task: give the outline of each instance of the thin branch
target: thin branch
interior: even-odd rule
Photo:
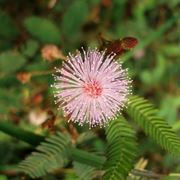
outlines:
[[[36,76],[47,75],[52,74],[56,72],[54,68],[53,70],[48,70],[40,71],[36,71],[28,72],[32,75],[30,76]]]
[[[133,176],[138,176],[150,178],[159,179],[163,177],[165,175],[157,174],[155,173],[150,171],[144,170],[133,169],[130,174],[135,175]]]

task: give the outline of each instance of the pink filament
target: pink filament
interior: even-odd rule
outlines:
[[[96,49],[92,50],[89,49],[87,52],[83,51],[83,53],[78,52],[74,55],[70,55],[67,61],[64,62],[61,69],[57,69],[57,72],[61,74],[55,77],[56,84],[55,82],[54,86],[56,89],[55,95],[56,101],[59,105],[64,111],[65,116],[69,116],[69,121],[77,122],[81,125],[87,123],[91,127],[99,125],[100,126],[105,126],[110,120],[114,119],[118,111],[122,109],[125,105],[128,99],[127,96],[129,93],[129,86],[131,82],[128,78],[126,72],[118,62],[114,58],[115,55],[110,55],[106,56],[105,52],[101,52]]]
[[[88,95],[93,98],[98,98],[102,93],[103,88],[102,87],[97,81],[93,80],[92,81],[92,82],[87,83],[83,86],[84,92]]]

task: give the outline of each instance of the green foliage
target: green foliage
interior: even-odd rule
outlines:
[[[155,32],[153,28],[148,34],[147,34],[145,39],[144,40],[142,36],[141,38],[141,42],[133,49],[133,51],[128,52],[123,58],[123,62],[127,61],[128,59],[129,61],[132,56],[133,56],[135,51],[142,49],[149,45],[151,43],[155,41],[156,42],[159,37],[163,36],[163,33],[167,31],[173,24],[174,23],[179,19],[179,16],[174,16],[156,30]],[[137,23],[132,24],[136,27],[137,25]],[[146,33],[148,32],[147,30]],[[139,31],[138,29],[137,31]],[[133,29],[134,31],[134,28]]]
[[[172,154],[164,152],[163,148],[179,156],[179,148],[180,122],[179,75],[180,69],[179,58],[180,54],[179,47],[179,0],[143,0],[139,1],[121,0],[67,0],[53,1],[49,0],[41,1],[14,1],[0,0],[0,131],[4,132],[0,134],[0,179],[21,179],[21,174],[17,169],[17,164],[36,146],[43,142],[40,146],[43,150],[38,150],[27,158],[24,162],[28,162],[22,171],[43,180],[56,180],[63,179],[67,180],[90,179],[101,179],[105,169],[104,178],[111,178],[115,172],[114,180],[119,176],[125,179],[147,179],[148,175],[152,175],[154,171],[165,179],[163,172],[169,172],[176,173],[180,172],[179,157],[168,158]],[[128,121],[121,119],[114,121],[106,130],[106,134],[111,131],[112,137],[106,139],[103,128],[93,128],[89,130],[87,126],[80,127],[75,124],[68,124],[61,111],[56,110],[58,105],[54,105],[53,90],[49,85],[54,83],[51,74],[55,66],[61,68],[62,60],[46,61],[42,59],[41,48],[48,43],[57,45],[65,57],[69,51],[73,53],[82,46],[86,49],[89,45],[99,48],[98,33],[102,33],[103,37],[108,40],[121,39],[128,36],[132,36],[138,39],[138,45],[133,49],[120,57],[120,61],[126,62],[122,65],[129,70],[129,74],[133,80],[133,94],[139,94],[143,97],[150,97],[159,110],[156,114],[152,106],[142,98],[131,98],[127,113],[136,121]],[[55,131],[61,129],[70,133],[73,146],[67,145],[68,155],[60,160],[62,156],[61,152],[69,139],[60,138],[63,134],[53,135],[52,142],[44,142],[44,138],[50,133],[47,127],[33,125],[31,114],[38,112],[34,120],[46,119],[45,124],[51,123],[51,115],[56,119],[53,125]],[[130,170],[133,166],[133,159],[135,155],[129,155],[133,149],[131,142],[136,144],[132,127],[136,132],[139,145],[138,155],[144,158],[149,162],[141,173],[138,168]],[[26,71],[31,77],[30,81],[23,83],[17,77],[17,73]],[[176,132],[176,136],[167,123],[169,123]],[[172,176],[173,180],[179,179],[179,177]],[[135,124],[139,124],[142,128],[138,128]],[[143,129],[148,136],[142,134]],[[52,172],[44,176],[39,177],[48,172]],[[58,139],[53,139],[54,135]],[[156,142],[162,146],[157,146]],[[57,168],[57,172],[52,171]],[[130,177],[126,177],[129,172]],[[136,163],[135,168],[139,167]],[[107,145],[107,151],[104,150]]]
[[[0,175],[0,180],[8,180],[6,176],[4,175]]]
[[[37,135],[31,132],[27,131],[24,130],[12,124],[12,123],[1,121],[0,124],[0,131],[1,131],[18,139],[30,144],[34,146],[39,145],[40,142],[44,140],[44,137],[39,135]]]
[[[4,11],[0,10],[0,23],[1,21],[0,26],[0,37],[4,39],[12,40],[16,38],[19,34],[17,27],[15,26],[12,20]]]
[[[29,40],[21,47],[21,51],[23,55],[29,57],[33,57],[37,51],[39,47],[39,45],[37,41],[31,39]]]
[[[80,134],[77,140],[77,144],[82,144],[89,143],[93,141],[93,139],[96,139],[97,137],[95,133],[91,131],[86,131],[88,132],[82,133]]]
[[[25,57],[18,52],[14,51],[7,51],[0,54],[0,71],[6,73],[12,73],[20,69],[26,62],[26,61]]]
[[[50,172],[56,169],[65,165],[68,161],[68,148],[70,144],[70,139],[67,135],[59,133],[55,134],[57,135],[53,135],[45,140],[47,141],[45,142],[43,142],[36,148],[37,152],[33,152],[32,154],[19,164],[20,171],[21,171],[31,176],[29,177],[35,178],[40,177],[46,175],[47,172]]]
[[[103,177],[104,180],[112,180],[110,179],[117,180],[124,180],[127,176],[129,172],[133,167],[133,164],[137,155],[137,145],[136,140],[135,133],[126,120],[122,117],[117,117],[119,118],[115,120],[110,123],[110,124],[106,129],[106,135],[108,143],[107,151],[106,156],[107,156],[107,160],[105,163],[104,168],[106,171]]]
[[[112,6],[113,10],[113,13],[111,18],[113,19],[111,19],[114,24],[116,24],[117,27],[119,24],[123,19],[124,12],[125,8],[124,8],[126,4],[126,1],[124,0],[118,1],[120,0],[114,0],[113,7]]]
[[[12,89],[6,88],[8,89],[0,89],[0,100],[1,98],[0,105],[0,114],[1,116],[7,114],[12,108],[13,110],[15,106],[17,108],[21,107],[21,98],[22,94],[18,94],[15,96],[12,95],[15,93],[17,93],[18,89],[14,90],[16,89]],[[13,81],[15,80],[14,78]]]
[[[29,32],[29,33],[40,41],[44,43],[52,43],[59,44],[60,42],[60,32],[57,26],[50,20],[44,18],[33,16],[32,16],[25,19],[24,24],[26,28]]]
[[[131,96],[128,106],[128,113],[131,117],[134,120],[142,127],[145,132],[145,133],[151,137],[166,150],[171,153],[178,156],[180,152],[180,140],[173,131],[166,121],[157,116],[157,111],[153,106],[152,104],[140,97],[136,96],[132,97]]]
[[[76,173],[80,180],[92,180],[94,175],[95,168],[91,166],[77,162],[75,162],[77,161],[73,162],[73,166]]]
[[[163,78],[165,74],[167,65],[165,64],[167,63],[165,57],[161,54],[159,53],[157,56],[156,64],[155,68],[152,69],[154,70],[148,70],[142,71],[141,76],[140,74],[141,80],[142,80],[144,84],[149,85],[160,83]]]
[[[180,56],[179,45],[177,44],[166,44],[162,46],[161,47],[162,52],[170,58],[177,56]]]
[[[73,158],[73,160],[80,162],[80,163],[95,167],[100,168],[101,168],[103,164],[105,161],[105,157],[101,156],[98,156],[92,153],[87,152],[83,150],[72,148],[71,151],[71,155]]]
[[[79,32],[82,25],[85,21],[87,17],[88,13],[88,8],[87,3],[86,1],[78,0],[72,3],[68,10],[64,15],[63,19],[62,24],[61,23],[63,33],[68,40],[69,41],[73,41],[77,39],[78,39]],[[72,19],[73,17],[73,21]]]
[[[172,95],[174,96],[164,96],[163,100],[162,101],[160,106],[160,110],[158,114],[164,118],[165,118],[167,122],[171,125],[175,123],[179,123],[180,121],[176,121],[178,118],[178,108],[180,105],[180,96],[176,95]],[[169,108],[170,107],[172,108]]]

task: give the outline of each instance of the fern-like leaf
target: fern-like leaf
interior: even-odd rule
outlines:
[[[130,101],[128,107],[128,111],[127,111],[131,118],[135,120],[144,130],[146,134],[153,138],[157,143],[161,145],[162,148],[175,155],[179,155],[180,153],[180,140],[167,122],[161,118],[157,116],[157,111],[153,106],[152,104],[142,98],[137,96],[130,97]]]
[[[70,144],[70,139],[68,135],[67,134],[57,133],[56,135],[52,135],[52,136],[46,139],[46,141],[41,143],[36,149],[37,151],[32,153],[32,154],[19,164],[19,170],[29,175],[30,177],[35,178],[40,177],[46,175],[46,173],[51,171],[57,168],[61,167],[67,163],[68,159],[68,155],[69,155],[68,151]]]
[[[76,173],[80,180],[92,180],[94,176],[95,172],[95,168],[91,166],[84,164],[74,161],[73,164],[74,169]]]
[[[136,157],[137,153],[137,145],[136,140],[135,133],[126,120],[122,117],[118,117],[118,119],[111,122],[110,121],[110,125],[106,128],[106,133],[108,144],[106,156],[107,156],[107,160],[104,165],[105,173],[103,177],[104,180],[122,180],[126,179],[127,176],[129,171],[133,168],[133,163]]]

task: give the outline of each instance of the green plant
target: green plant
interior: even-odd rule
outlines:
[[[64,166],[68,162],[72,161],[75,167],[75,172],[77,169],[77,174],[82,180],[87,173],[92,176],[97,175],[97,171],[102,171],[101,177],[103,173],[103,179],[113,179],[122,180],[126,178],[130,172],[133,173],[132,169],[133,169],[134,163],[138,155],[138,151],[135,133],[128,121],[121,116],[118,116],[118,118],[110,123],[105,129],[107,141],[107,149],[103,156],[96,155],[82,150],[77,149],[73,147],[70,141],[69,135],[60,133],[51,136],[45,140],[45,141],[38,136],[36,145],[41,141],[42,141],[40,145],[36,148],[36,151],[19,164],[19,170],[29,175],[33,178],[37,177],[41,177],[47,173],[54,173],[52,171]],[[180,142],[178,138],[166,121],[162,119],[157,116],[157,111],[152,105],[152,104],[140,97],[136,96],[131,96],[127,109],[129,116],[139,124],[144,131],[168,152],[178,156],[180,151]],[[22,137],[18,134],[27,134],[19,129],[18,131],[14,131],[12,135],[29,143],[35,144],[33,139],[29,136]],[[0,124],[0,129],[6,133],[11,134],[7,125]],[[87,171],[81,171],[84,167]]]
[[[172,129],[172,127],[164,120],[157,115],[158,110],[154,108],[152,104],[140,97],[136,96],[130,98],[130,101],[127,109],[129,114],[133,120],[134,120],[142,127],[145,132],[145,133],[151,137],[160,145],[166,150],[171,153],[178,156],[180,152],[180,140]]]
[[[180,54],[179,47],[179,0],[163,0],[159,1],[151,0],[134,1],[126,0],[90,0],[86,1],[80,0],[64,0],[58,1],[54,0],[38,1],[10,1],[0,0],[0,175],[0,179],[25,179],[54,180],[85,180],[98,179],[129,180],[152,179],[175,180],[180,179],[180,121],[179,74],[180,70],[179,59]],[[121,114],[107,126],[102,128],[94,127],[90,129],[86,126],[79,126],[75,123],[68,123],[66,117],[62,116],[63,107],[58,110],[53,98],[54,89],[49,86],[54,83],[51,74],[55,72],[54,67],[60,68],[66,64],[66,57],[69,52],[76,55],[76,49],[81,50],[82,46],[86,52],[87,47],[102,49],[118,50],[119,44],[123,53],[118,60],[124,68],[128,68],[128,75],[132,80],[132,91],[135,96],[130,96],[128,103]],[[138,43],[136,47],[128,49],[129,45],[122,41],[125,37],[129,39],[135,38]],[[82,105],[85,99],[81,99],[76,105],[72,103],[72,109]],[[73,79],[78,77],[68,72],[73,87]],[[52,48],[46,47],[55,47],[58,52],[53,52]],[[121,96],[111,97],[118,101]],[[82,115],[81,110],[86,108],[80,108],[77,112]],[[107,112],[106,105],[101,110]],[[109,107],[113,106],[110,101]],[[149,98],[146,101],[143,97]],[[103,113],[104,118],[107,113]],[[73,93],[76,94],[76,88]]]
[[[108,127],[106,129],[106,133],[107,143],[108,145],[106,155],[107,159],[104,165],[105,173],[103,177],[103,179],[107,180],[114,179],[125,179],[127,176],[129,172],[133,167],[134,162],[137,156],[137,145],[136,141],[135,132],[124,118],[120,116],[116,120],[112,121]]]
[[[67,135],[59,133],[55,134],[57,135],[50,136],[52,137],[46,139],[46,141],[41,143],[36,149],[37,151],[32,153],[26,160],[22,161],[19,165],[20,170],[28,174],[33,178],[40,177],[44,175],[48,172],[50,172],[60,167],[63,167],[68,161],[68,152],[70,144],[70,139]]]

